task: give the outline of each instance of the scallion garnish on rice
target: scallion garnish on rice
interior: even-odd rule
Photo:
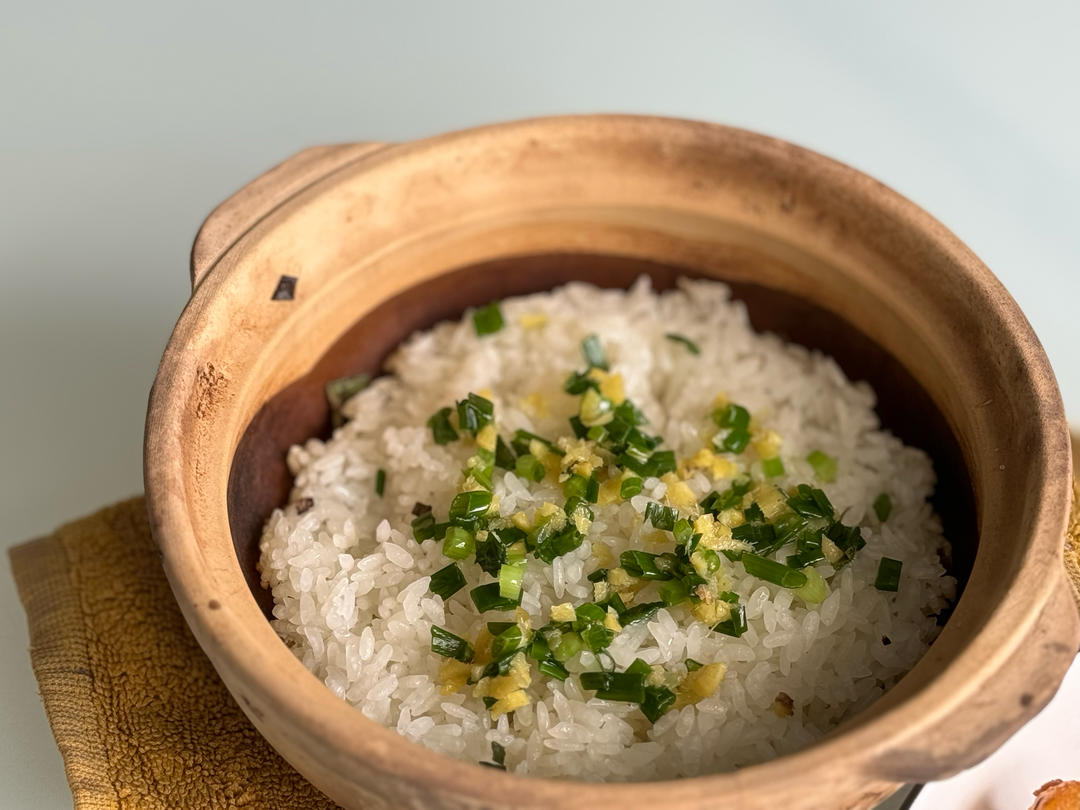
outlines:
[[[902,567],[903,565],[902,561],[886,557],[882,557],[880,561],[874,585],[878,590],[892,592],[898,591]]]
[[[697,344],[688,338],[678,333],[669,332],[665,334],[665,338],[671,341],[682,344],[692,355],[700,355],[700,349]]]
[[[386,471],[380,467],[376,473],[374,488],[377,495],[381,497],[384,495],[386,480]]]
[[[500,331],[504,327],[504,322],[500,307],[498,302],[493,302],[474,311],[473,316],[473,322],[477,336],[486,336]]]

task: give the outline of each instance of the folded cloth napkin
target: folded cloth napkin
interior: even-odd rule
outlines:
[[[11,551],[11,561],[20,597],[28,615],[32,664],[51,728],[61,751],[76,810],[127,808],[332,808],[337,807],[279,757],[239,709],[186,626],[164,574],[150,534],[144,500],[140,497],[112,506]]]
[[[61,528],[54,535],[14,548],[11,553],[13,571],[29,623],[32,662],[48,718],[62,754],[77,810],[124,808],[332,808],[336,806],[282,760],[247,720],[223,685],[187,627],[171,593],[150,534],[143,498],[131,499]],[[1080,594],[1080,514],[1074,509],[1065,553],[1071,576]],[[1080,491],[1074,482],[1074,503],[1080,503]]]

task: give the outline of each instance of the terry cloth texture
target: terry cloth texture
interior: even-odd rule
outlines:
[[[262,738],[231,697],[187,627],[168,584],[150,534],[144,500],[140,497],[112,506],[11,551],[11,561],[20,597],[28,615],[32,663],[49,722],[61,751],[76,810],[252,808],[332,808],[337,807],[294,770]]]

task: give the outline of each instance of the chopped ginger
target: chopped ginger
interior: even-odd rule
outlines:
[[[518,320],[523,329],[530,330],[540,329],[548,323],[549,317],[546,313],[538,312],[532,313],[524,313],[520,315]]]
[[[685,465],[689,468],[705,469],[713,479],[723,479],[735,477],[739,471],[737,465],[729,459],[722,457],[709,448],[702,448],[693,456],[685,461]]]
[[[524,512],[518,511],[513,514],[510,519],[513,525],[522,531],[527,532],[531,530],[533,526],[532,522]]]
[[[497,435],[497,431],[494,424],[487,424],[477,432],[476,439],[477,446],[490,452],[494,452],[496,445]]]
[[[497,700],[489,709],[491,717],[495,718],[501,715],[510,713],[528,704],[530,701],[526,693],[522,690],[516,690],[505,697]]]
[[[723,680],[727,669],[726,665],[718,662],[706,665],[688,674],[676,690],[676,708],[697,703],[713,695]]]
[[[695,519],[693,523],[694,532],[700,534],[699,547],[711,549],[715,551],[731,550],[733,551],[749,549],[747,544],[732,537],[730,526],[720,522],[712,514],[706,513]]]
[[[608,547],[602,543],[593,543],[592,550],[593,555],[596,560],[599,567],[606,567],[610,568],[614,563],[615,559]]]
[[[711,626],[729,619],[731,615],[731,609],[729,603],[717,598],[711,594],[705,586],[699,586],[700,593],[698,595],[701,601],[694,603],[691,608],[691,613],[699,620]],[[704,594],[708,594],[708,601],[702,598]]]
[[[667,532],[657,530],[649,533],[643,536],[643,540],[648,543],[657,544],[657,545],[670,543],[671,539]]]
[[[619,621],[618,614],[613,607],[609,606],[605,615],[604,621],[604,625],[607,629],[617,633],[622,630],[622,626]]]
[[[603,506],[617,503],[622,500],[620,492],[622,480],[618,478],[611,478],[600,485],[598,496],[598,505]]]
[[[577,618],[575,609],[569,601],[558,605],[553,605],[550,611],[550,617],[552,622],[572,622]]]
[[[715,410],[723,407],[729,404],[730,400],[724,391],[718,391],[712,402],[712,408]]]
[[[764,515],[766,520],[772,520],[786,509],[786,498],[783,492],[778,488],[769,483],[761,482],[756,485],[750,493],[751,500],[757,503]]]
[[[779,453],[781,445],[781,438],[779,434],[772,430],[765,430],[754,438],[752,446],[760,458],[765,459],[775,458]]]
[[[441,695],[449,695],[466,686],[472,671],[472,664],[463,663],[454,659],[445,659],[440,665],[438,673],[438,681]]]
[[[668,485],[665,495],[665,498],[670,505],[680,509],[690,510],[694,508],[697,504],[697,499],[693,492],[687,484],[681,481],[677,481]]]
[[[540,392],[533,392],[521,400],[521,406],[535,417],[540,419],[547,418],[550,412],[547,400]]]

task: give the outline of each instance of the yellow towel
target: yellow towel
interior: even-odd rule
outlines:
[[[76,810],[224,808],[330,808],[337,807],[281,759],[239,710],[186,626],[169,587],[150,536],[143,498],[134,498],[70,524],[50,536],[12,549],[11,558],[18,590],[29,619],[31,658],[49,722],[62,754]]]
[[[77,810],[112,810],[116,808],[289,808],[296,809],[336,807],[278,756],[251,725],[226,690],[186,626],[167,583],[150,536],[143,498],[134,498],[59,529],[54,535],[12,549],[11,558],[17,586],[29,619],[31,658],[48,718],[62,754]],[[1066,549],[1067,567],[1080,594],[1080,490],[1074,482],[1074,510]]]

